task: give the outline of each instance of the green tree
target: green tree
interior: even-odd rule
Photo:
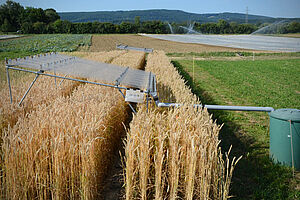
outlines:
[[[22,23],[21,29],[22,33],[26,34],[31,33],[33,33],[34,29],[33,31],[33,27],[32,23],[28,22],[23,22],[25,23]]]
[[[160,21],[147,21],[142,23],[141,31],[144,33],[150,33],[159,34],[168,33],[168,31],[166,25]]]
[[[256,29],[257,31],[257,27],[255,25],[249,24],[239,24],[235,33],[240,34],[250,34],[254,32]]]
[[[63,29],[61,33],[72,33],[73,25],[70,21],[64,20],[62,22]]]
[[[287,27],[287,32],[290,33],[300,33],[300,23],[295,21],[294,21],[290,23],[289,23]]]
[[[54,9],[50,8],[51,9],[47,9],[43,12],[45,12],[45,15],[47,19],[48,24],[49,23],[54,22],[59,19],[60,19],[60,17]]]
[[[218,21],[217,25],[219,28],[221,34],[226,34],[231,33],[230,26],[230,24],[226,21],[222,19]]]
[[[8,31],[15,31],[19,30],[21,26],[21,22],[20,18],[22,13],[24,12],[24,8],[18,3],[8,0],[6,3],[0,6],[0,21],[1,29],[4,22],[5,22],[4,29],[6,25],[7,28],[8,26]],[[6,20],[6,22],[4,21]]]
[[[46,33],[47,27],[46,23],[42,22],[35,22],[33,25],[33,27],[34,33],[41,34]]]
[[[55,33],[63,33],[64,29],[63,25],[63,21],[59,19],[55,21],[52,25],[54,32]]]
[[[103,26],[106,31],[106,33],[116,33],[116,26],[114,24],[110,23],[102,23]]]
[[[21,21],[22,19],[22,23],[25,22],[29,22],[33,24],[36,22],[41,22],[48,23],[48,19],[45,14],[44,10],[40,8],[27,7],[22,14]]]
[[[13,28],[9,21],[8,22],[8,18],[7,20],[5,17],[4,22],[1,26],[1,30],[4,32],[9,32],[13,30]]]
[[[133,23],[127,22],[123,22],[119,25],[119,29],[120,33],[137,33],[137,31],[136,27]]]
[[[140,31],[141,27],[140,16],[135,16],[135,23],[134,23],[136,27],[138,33]]]
[[[235,22],[231,22],[230,25],[231,33],[237,33],[238,28],[238,24]]]
[[[200,31],[203,33],[215,34],[219,34],[220,32],[219,26],[215,23],[204,23],[206,24],[202,24],[200,28]]]
[[[88,33],[92,33],[93,25],[93,23],[92,22],[88,22],[86,23],[74,23],[73,25],[73,29],[72,33],[83,34]]]
[[[70,22],[66,20],[61,20],[59,19],[57,20],[53,23],[52,23],[50,28],[53,29],[54,33],[73,33],[73,24]]]

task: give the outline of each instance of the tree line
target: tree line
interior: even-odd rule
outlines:
[[[25,8],[18,3],[8,0],[6,3],[0,6],[0,28],[2,32],[20,32],[24,34],[29,34],[33,33],[37,34],[56,33],[70,33],[74,34],[97,33],[101,34],[120,33],[144,33],[163,34],[172,33],[167,23],[155,20],[151,21],[140,21],[140,17],[135,17],[135,22],[129,22],[125,21],[119,24],[115,24],[107,22],[95,22],[73,23],[69,21],[60,19],[60,17],[54,9],[46,9],[27,7]],[[215,34],[249,34],[257,30],[260,26],[252,24],[238,24],[234,22],[230,23],[224,20],[220,20],[216,23],[205,23],[201,24],[196,22],[194,25],[194,30],[202,33]],[[288,32],[295,33],[300,32],[300,22],[292,22],[281,32],[284,33]],[[184,33],[187,31],[179,26],[186,26],[186,24],[171,23],[172,28],[175,33]]]

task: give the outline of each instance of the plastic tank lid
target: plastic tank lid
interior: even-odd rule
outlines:
[[[286,121],[290,120],[293,121],[300,122],[300,110],[298,109],[278,109],[270,113],[270,117],[277,118],[277,119],[288,120]]]

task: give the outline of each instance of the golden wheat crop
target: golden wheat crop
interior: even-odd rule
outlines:
[[[104,179],[109,168],[113,162],[113,155],[120,145],[121,141],[121,137],[125,130],[123,125],[128,119],[129,112],[126,104],[118,91],[110,88],[81,84],[70,96],[58,96],[52,101],[46,104],[41,104],[25,116],[19,117],[15,126],[10,127],[3,135],[2,154],[2,197],[10,199],[30,198],[45,199],[97,199],[100,195]],[[125,57],[127,66],[137,67],[137,59],[142,66],[144,54],[136,54],[129,59]],[[35,98],[40,98],[42,93],[37,93]]]
[[[105,144],[113,144],[112,136],[114,128],[110,123],[116,123],[114,119],[108,122],[113,114],[118,119],[123,119],[122,116],[126,112],[121,112],[121,95],[109,88],[101,88],[97,86],[83,85],[76,90],[70,98],[59,97],[48,106],[44,104],[26,118],[21,118],[16,125],[8,130],[3,138],[3,149],[5,176],[5,184],[7,188],[6,192],[8,197],[12,197],[18,199],[23,197],[30,198],[36,197],[42,199],[51,197],[57,199],[71,198],[72,199],[80,197],[90,198],[96,195],[96,182],[101,174],[101,164],[106,161],[102,159],[102,150],[107,152]],[[122,128],[122,121],[116,120],[120,123]],[[116,111],[118,105],[120,110]]]
[[[126,67],[130,66],[131,68],[140,69],[141,69],[141,66],[144,66],[145,62],[145,54],[144,52],[132,51],[126,51],[126,53],[122,54],[118,57],[112,60],[111,64],[113,64]]]
[[[112,50],[114,51],[104,52],[77,52],[65,53],[68,55],[74,56],[81,57],[92,60],[100,62],[111,63],[113,59],[114,59],[120,56],[121,55],[126,53],[126,51],[118,50]]]
[[[167,99],[167,100],[171,99],[171,100],[183,103],[188,103],[190,104],[195,103],[199,103],[195,95],[193,95],[191,91],[185,83],[184,79],[180,75],[173,65],[171,64],[170,60],[163,51],[154,51],[153,54],[149,54],[147,62],[146,70],[153,72],[156,76],[157,81],[158,85],[158,89],[160,96],[162,100]],[[172,97],[167,97],[170,96]]]
[[[224,162],[220,148],[218,146],[220,142],[218,138],[220,127],[214,122],[209,114],[206,110],[198,109],[191,106],[194,103],[200,103],[187,87],[182,79],[163,52],[155,52],[148,55],[146,69],[155,73],[159,87],[159,91],[160,97],[186,104],[179,108],[161,110],[152,106],[147,114],[145,105],[140,105],[138,113],[134,117],[131,123],[125,142],[125,166],[124,170],[125,190],[126,199],[217,199],[227,199],[229,196],[229,187],[233,169],[236,163],[234,159],[230,164],[228,157]],[[167,96],[172,95],[172,98]]]
[[[32,88],[20,107],[18,104],[34,77],[33,75],[28,75],[30,76],[21,77],[17,79],[11,79],[13,102],[11,105],[10,101],[9,92],[7,84],[5,82],[5,86],[0,92],[0,129],[0,134],[3,129],[9,125],[12,126],[15,124],[19,117],[24,117],[28,113],[33,110],[39,105],[43,104],[47,104],[59,96],[66,96],[70,95],[73,90],[80,84],[74,81],[64,81],[59,85],[60,80],[58,78],[56,81],[56,86],[55,84],[55,80],[52,78],[41,76],[38,78],[35,84]],[[11,70],[10,73],[18,73]]]

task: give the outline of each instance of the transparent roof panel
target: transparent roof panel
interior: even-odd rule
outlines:
[[[137,88],[143,90],[149,89],[150,81],[152,78],[153,74],[150,72],[128,68],[110,64],[98,62],[76,57],[55,53],[51,53],[49,54],[45,54],[16,59],[6,61],[8,66],[17,66],[27,68],[52,72],[71,76],[75,77],[86,78],[95,80],[107,83],[114,85],[117,83],[120,85]]]

